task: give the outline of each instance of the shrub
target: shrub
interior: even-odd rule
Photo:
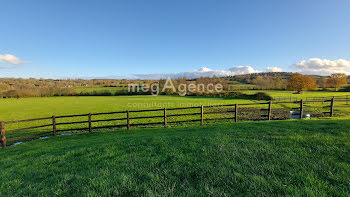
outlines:
[[[232,92],[224,91],[222,92],[209,93],[207,92],[199,92],[195,93],[187,94],[187,96],[200,96],[211,97],[230,98],[235,98],[248,99],[267,100],[272,100],[272,97],[268,94],[264,92],[259,92],[251,95],[249,94],[245,94],[241,92],[237,91]]]
[[[261,100],[272,100],[272,97],[268,94],[264,92],[258,92],[252,95],[253,100],[254,99]]]
[[[345,86],[347,87],[344,87],[338,91],[345,92],[350,92],[350,86]]]

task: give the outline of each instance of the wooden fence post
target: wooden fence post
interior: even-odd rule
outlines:
[[[127,130],[130,130],[130,122],[129,111],[125,112],[127,113]]]
[[[272,112],[272,101],[269,102],[268,111],[268,120],[271,120]]]
[[[53,132],[53,136],[56,136],[56,119],[54,115],[53,114],[52,119]]]
[[[92,132],[92,122],[91,113],[89,113],[88,116],[88,120],[89,132]]]
[[[201,125],[203,125],[204,119],[204,107],[205,106],[201,105]]]
[[[301,98],[300,103],[300,119],[302,119],[303,115],[303,101]]]
[[[238,104],[235,104],[235,122],[238,122]]]
[[[167,126],[167,112],[165,107],[164,109],[164,128],[168,127]]]
[[[4,122],[0,122],[1,137],[1,145],[3,149],[6,148],[6,137],[5,124]]]
[[[334,103],[335,101],[334,96],[331,101],[330,110],[330,117],[333,117],[334,109]]]

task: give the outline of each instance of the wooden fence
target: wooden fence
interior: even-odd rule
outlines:
[[[279,104],[293,104],[298,106],[293,108],[287,108],[298,111],[299,118],[302,118],[305,111],[312,108],[327,109],[327,111],[321,112],[332,118],[335,115],[334,108],[350,107],[345,105],[339,106],[335,105],[335,97],[329,100],[297,101],[287,101],[251,103],[241,104],[233,104],[219,105],[203,106],[176,108],[169,108],[137,110],[123,111],[96,113],[92,113],[72,115],[55,116],[42,118],[8,121],[0,121],[1,139],[1,144],[2,148],[6,148],[6,143],[45,135],[51,135],[56,136],[58,132],[83,130],[91,132],[95,129],[112,128],[119,128],[124,127],[128,130],[135,126],[162,125],[166,128],[168,124],[186,122],[199,122],[202,126],[205,121],[230,119],[235,122],[238,122],[245,112],[264,112],[258,115],[262,118],[258,120],[273,120],[273,109],[272,105]],[[6,130],[6,126],[17,123],[41,121],[42,120],[50,121],[50,124],[44,124],[40,125],[14,129],[10,130]],[[48,131],[6,139],[7,134],[20,131],[42,128],[46,128],[51,127]],[[91,123],[102,122],[109,122],[111,121],[125,121],[124,124],[109,125],[93,127]],[[133,124],[129,121],[139,119],[155,119],[153,118],[162,119],[162,121],[149,123],[141,123]],[[70,118],[73,117],[86,117],[86,121],[57,122],[57,120],[64,118]],[[178,117],[180,116],[198,116],[201,118],[194,119],[171,121],[167,120],[171,117]],[[86,124],[86,127],[78,128],[73,128],[57,129],[57,126],[62,125],[73,125],[76,124]],[[141,116],[132,117],[131,114],[138,114],[142,112],[159,112],[163,115]],[[109,115],[120,114],[125,116],[121,118],[97,119],[100,115]],[[223,114],[221,113],[229,114],[233,117],[225,117],[205,118],[205,115],[214,114]],[[179,113],[167,114],[171,111],[181,111],[187,109],[197,109],[199,112],[183,113]],[[326,106],[307,106],[306,103],[330,103]],[[257,105],[265,107],[260,109],[254,108],[246,108],[253,105]],[[208,110],[223,107],[229,107],[228,109],[222,110]],[[344,102],[349,103],[350,99],[337,100],[337,102]],[[350,113],[350,109],[349,111],[338,111],[335,113]]]

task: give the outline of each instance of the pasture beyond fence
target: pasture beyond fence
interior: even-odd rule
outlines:
[[[51,135],[56,136],[59,132],[74,131],[79,131],[79,130],[91,132],[95,129],[114,128],[125,128],[129,130],[133,127],[138,126],[161,125],[166,127],[170,124],[189,122],[199,122],[202,126],[206,121],[219,120],[232,120],[234,123],[242,120],[279,120],[288,118],[291,110],[296,112],[300,120],[306,112],[315,116],[327,116],[332,117],[336,114],[350,113],[350,97],[337,99],[334,97],[327,100],[317,100],[283,101],[275,101],[240,104],[232,104],[188,107],[176,108],[166,108],[122,111],[68,115],[56,116],[32,119],[7,121],[0,121],[1,139],[1,145],[4,149],[8,142],[14,142],[19,140],[36,138],[37,137]],[[46,121],[45,124],[12,129],[6,129],[13,124],[38,122],[41,121]],[[86,118],[85,120],[62,122],[58,120],[76,117]],[[14,133],[27,130],[32,130],[29,134],[17,136],[8,136]],[[94,126],[93,124],[100,122],[118,122],[122,124],[111,124]],[[139,122],[133,123],[131,122],[139,119],[155,120],[159,120],[155,122]],[[76,128],[56,128],[65,125],[80,125]],[[169,120],[175,117],[190,117],[186,119],[181,119]],[[101,119],[102,115],[109,115],[107,118]],[[349,108],[348,110],[334,110],[338,108],[344,109]],[[143,115],[146,111],[149,115]],[[110,118],[110,116],[118,116],[114,118]],[[309,106],[316,103],[316,106]],[[272,105],[279,105],[276,108]],[[42,129],[45,131],[37,132]],[[216,114],[220,116],[211,116]],[[325,106],[322,104],[328,104]]]
[[[306,101],[324,101],[329,100],[333,98],[341,100],[348,100],[350,99],[350,95],[343,95],[341,96],[331,96],[315,97],[317,96],[309,97],[304,97],[303,100]],[[299,100],[298,97],[288,96],[276,96],[271,99],[274,101],[288,101],[292,102],[293,101],[297,101]]]

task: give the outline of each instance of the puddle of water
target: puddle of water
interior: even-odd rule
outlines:
[[[26,142],[17,142],[10,145],[10,146],[14,146],[28,142],[30,141],[25,141]],[[56,136],[60,136],[71,135],[76,134],[74,133],[63,133],[59,135]],[[43,136],[45,137],[40,137],[39,140],[44,139],[51,138],[47,136]],[[35,141],[36,140],[31,140],[31,141]],[[0,147],[1,150],[3,148],[1,147]]]
[[[73,135],[73,133],[63,133],[59,135],[58,136],[70,135]]]
[[[18,144],[23,144],[25,142],[17,142],[13,144],[10,146],[20,145]]]

